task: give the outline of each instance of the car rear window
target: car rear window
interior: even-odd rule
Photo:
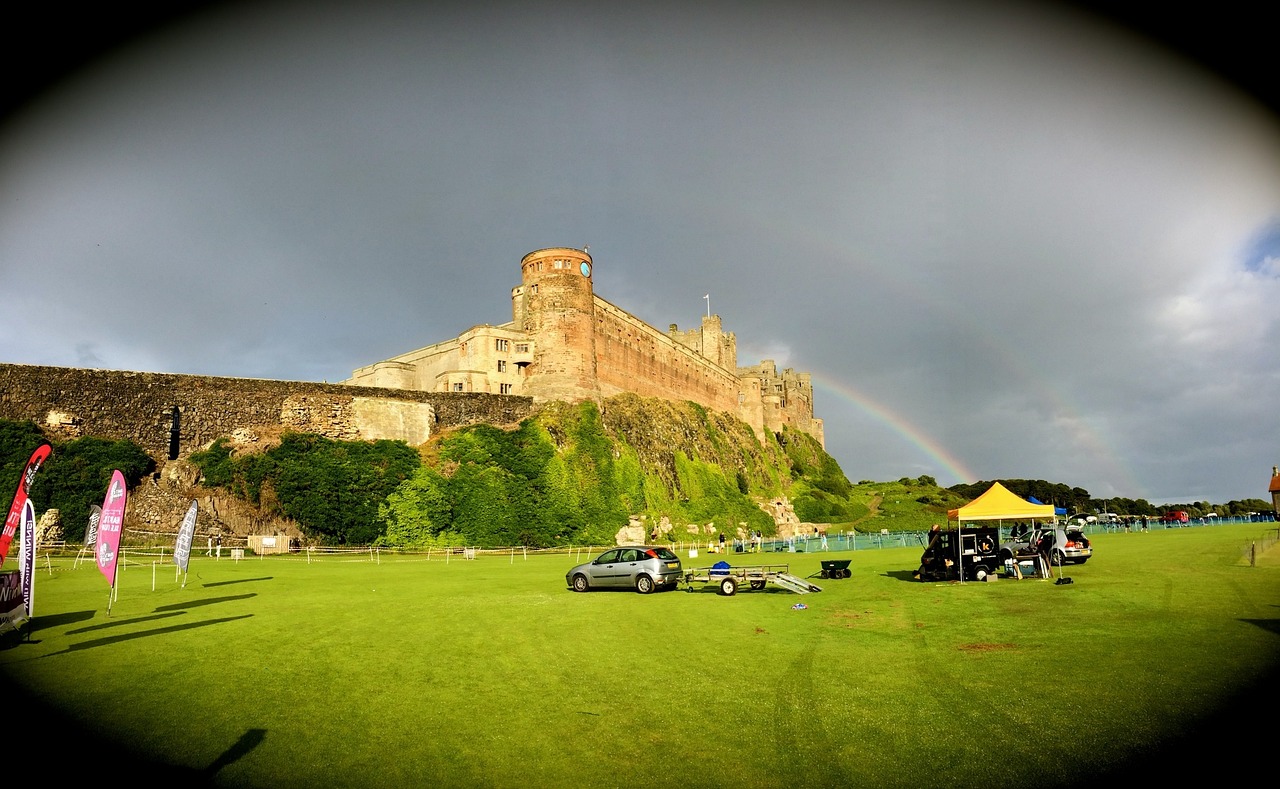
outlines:
[[[651,549],[658,558],[665,561],[678,560],[677,555],[667,548],[661,547],[658,547]]]

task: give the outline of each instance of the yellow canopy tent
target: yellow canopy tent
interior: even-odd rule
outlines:
[[[1034,504],[1016,495],[998,482],[994,482],[990,488],[980,496],[967,504],[948,512],[948,521],[957,521],[958,535],[962,545],[964,544],[964,526],[965,522],[1016,520],[1047,520],[1051,521],[1055,519],[1055,507],[1051,504]],[[963,563],[963,549],[959,558],[962,583],[964,578]]]
[[[1051,504],[1033,504],[1011,492],[1000,483],[996,481],[986,492],[966,505],[948,512],[948,519],[962,522],[999,520],[1042,519],[1053,520],[1055,516],[1055,507]]]

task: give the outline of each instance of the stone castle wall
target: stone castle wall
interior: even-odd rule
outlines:
[[[670,400],[692,400],[712,409],[734,413],[738,411],[738,396],[741,386],[737,377],[621,309],[595,296],[595,349],[600,390],[605,397],[624,392]]]
[[[474,393],[427,392],[318,383],[5,364],[0,364],[0,418],[38,423],[62,439],[86,435],[134,441],[158,461],[168,458],[174,406],[179,410],[179,457],[185,457],[220,437],[240,431],[268,428],[287,428],[345,440],[390,438],[420,444],[440,428],[478,423],[513,424],[532,413],[531,398]]]

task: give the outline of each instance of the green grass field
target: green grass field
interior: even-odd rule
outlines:
[[[151,785],[159,776],[224,786],[695,786],[730,787],[1067,785],[1144,775],[1159,765],[1231,760],[1274,739],[1251,706],[1274,716],[1280,645],[1280,547],[1251,568],[1241,554],[1263,523],[1094,536],[1096,555],[1087,565],[1066,568],[1070,586],[1039,579],[926,585],[910,579],[920,550],[908,547],[826,554],[729,555],[731,563],[787,561],[800,577],[817,572],[821,558],[851,558],[851,579],[815,580],[825,591],[802,596],[776,589],[721,597],[711,589],[640,596],[630,592],[571,593],[563,578],[576,556],[483,556],[473,561],[397,557],[251,558],[237,562],[194,556],[185,589],[171,565],[129,564],[108,617],[106,582],[93,566],[56,558],[36,576],[34,627],[27,641],[6,635],[0,657],[11,721],[34,715],[39,746],[66,755],[49,775],[105,770],[129,783]]]

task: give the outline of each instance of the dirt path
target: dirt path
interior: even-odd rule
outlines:
[[[883,499],[881,495],[874,495],[868,503],[869,512],[865,515],[852,522],[851,526],[855,529],[863,522],[875,517],[879,514],[879,506]]]

